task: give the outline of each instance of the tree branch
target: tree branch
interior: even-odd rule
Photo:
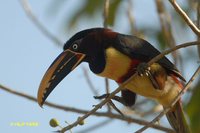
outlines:
[[[155,62],[156,62],[163,57],[168,54],[176,50],[190,46],[196,45],[200,45],[200,41],[192,41],[194,42],[189,42],[182,44],[178,45],[174,47],[164,51],[160,54],[155,57],[150,61],[149,62],[148,64],[150,65],[154,63]]]
[[[105,112],[95,112],[92,114],[90,114],[94,116],[105,117],[112,119],[116,119],[124,121],[130,123],[136,123],[141,125],[145,125],[149,123],[148,122],[143,120],[133,118],[125,116],[125,117],[122,116],[117,114]],[[77,113],[81,114],[85,114],[89,112],[88,110],[84,110],[71,107],[68,107],[56,104],[46,101],[45,104],[46,105],[53,108],[64,111],[69,112]],[[1,89],[7,92],[21,97],[37,103],[37,98],[34,97],[24,93],[16,91],[17,90],[11,89],[5,86],[0,84],[0,89]],[[172,131],[174,130],[167,128],[154,124],[150,127],[160,130],[165,131],[167,132]]]
[[[187,24],[192,30],[196,35],[200,37],[200,31],[198,27],[196,27],[196,26],[192,21],[182,9],[178,4],[176,1],[177,0],[169,0],[169,1],[175,9],[179,14],[185,21]]]

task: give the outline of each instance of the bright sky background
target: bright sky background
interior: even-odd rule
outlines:
[[[0,68],[0,83],[14,89],[36,97],[40,80],[47,69],[52,62],[62,50],[62,49],[55,46],[53,42],[44,36],[26,16],[22,8],[17,0],[8,0],[1,2],[0,7],[0,54],[0,59],[1,63]],[[43,109],[39,107],[37,103],[29,101],[25,99],[8,93],[0,89],[0,103],[1,107],[0,116],[0,132],[4,132],[9,133],[13,132],[18,133],[23,133],[30,132],[28,133],[42,132],[47,133],[51,131],[55,131],[56,129],[50,127],[48,123],[50,119],[55,117],[60,121],[61,125],[65,125],[64,121],[71,123],[77,119],[77,114],[60,111],[44,106]],[[52,101],[52,102],[73,107],[90,110],[92,106],[99,102],[93,99],[93,95],[85,81],[82,68],[88,66],[85,64],[78,68],[66,78],[57,86],[52,94],[48,97],[48,101]],[[51,0],[40,1],[30,0],[30,3],[34,12],[41,21],[51,32],[57,36],[64,42],[72,35],[82,29],[98,26],[102,26],[102,19],[99,15],[99,22],[90,22],[90,24],[85,20],[82,25],[70,33],[66,31],[66,34],[58,33],[60,32],[62,17],[71,14],[77,5],[77,0],[67,5],[64,9],[59,12],[58,16],[47,17],[47,11]],[[151,16],[151,19],[148,19],[149,23],[153,25],[159,21],[155,13],[151,14],[153,9],[155,11],[154,5],[152,0],[150,1],[141,0],[141,3],[135,3],[136,14],[143,13],[144,17],[140,15],[136,15],[138,22],[140,26],[144,23],[146,16]],[[94,131],[96,133],[102,133],[103,131],[119,133],[123,132],[128,133],[135,131],[135,130],[140,127],[135,124],[128,125],[127,123],[116,120],[113,120],[113,122]],[[86,121],[86,125],[77,127],[72,130],[75,133],[93,125],[101,121],[105,120],[105,118],[89,117]],[[104,79],[98,77],[91,73],[90,74],[92,79],[99,93],[100,94],[104,93],[104,83]],[[26,126],[20,127],[10,125],[16,122],[38,122],[39,126],[34,127]],[[118,22],[114,29],[123,33],[128,29],[123,29],[124,22]],[[116,84],[111,81],[111,87],[112,89],[116,88]],[[141,7],[144,3],[149,6],[145,9]],[[146,133],[155,132],[155,130],[147,130]],[[189,71],[186,80],[190,77]],[[191,70],[196,66],[191,64],[190,66],[194,66]],[[191,38],[187,38],[189,41]]]

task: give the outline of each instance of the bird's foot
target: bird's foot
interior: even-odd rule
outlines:
[[[151,81],[153,86],[155,87],[153,88],[160,90],[160,88],[158,84],[153,76],[151,72],[151,70],[150,65],[149,67],[147,63],[140,63],[137,67],[137,71],[138,75],[142,77],[143,76],[145,75],[148,76]]]
[[[126,106],[127,106],[124,101],[122,97],[116,96],[112,97],[111,99],[116,101]],[[104,94],[100,96],[94,96],[95,99],[101,99],[99,100],[104,99],[108,97],[109,97],[110,94],[108,93],[106,94]]]
[[[95,100],[96,99],[101,99],[99,100],[107,98],[110,94],[108,93],[106,94],[104,94],[100,96],[93,96]]]
[[[120,114],[123,116],[125,115],[115,106],[115,104],[111,101],[113,100],[109,100],[109,102],[108,102],[113,108],[115,110]],[[108,93],[106,94],[104,94],[100,96],[94,96],[95,99],[101,99],[99,100],[104,99],[105,99],[111,95]],[[118,96],[114,96],[113,98],[110,98],[121,103],[124,105],[125,105],[123,99],[122,98]]]
[[[144,76],[144,75],[148,76],[150,73],[150,68],[147,63],[140,63],[137,67],[137,72],[139,76]]]

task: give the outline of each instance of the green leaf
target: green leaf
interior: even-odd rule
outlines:
[[[156,33],[156,38],[159,43],[159,47],[163,50],[167,47],[166,43],[167,44],[165,37],[164,39],[164,34],[161,30],[157,32]]]
[[[98,10],[103,8],[104,1],[102,0],[86,0],[85,4],[80,8],[79,9],[70,19],[69,24],[68,23],[67,28],[71,28],[76,25],[79,20],[82,16],[89,16],[92,20],[92,16],[94,16]]]
[[[110,5],[109,8],[110,6],[109,11],[108,17],[107,24],[113,26],[115,21],[116,13],[120,4],[122,1],[120,0],[112,0],[110,1]]]
[[[47,11],[45,12],[49,13],[46,15],[50,16],[48,17],[57,15],[58,12],[62,9],[63,9],[64,5],[66,5],[66,2],[69,2],[66,0],[57,0],[59,1],[55,0],[52,0],[47,8]]]
[[[195,87],[193,91],[193,94],[191,98],[189,103],[188,104],[186,108],[188,114],[191,121],[191,128],[193,133],[200,133],[200,104],[199,100],[200,96],[200,80],[199,82]]]
[[[97,15],[97,12],[103,12],[100,14],[103,14],[104,6],[104,2],[106,1],[102,0],[86,0],[85,4],[73,15],[69,21],[69,25],[68,23],[67,28],[71,28],[74,27],[77,23],[78,21],[79,23],[80,18],[84,17],[88,17],[86,18],[93,20],[94,16]],[[114,25],[115,17],[116,17],[116,13],[120,4],[123,1],[119,0],[111,0],[110,3],[109,8],[109,12],[107,22],[108,25]]]

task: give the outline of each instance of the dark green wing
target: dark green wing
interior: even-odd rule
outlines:
[[[137,59],[143,62],[147,62],[149,61],[156,56],[160,54],[161,53],[148,42],[144,40],[137,37],[128,35],[118,34],[117,40],[114,47],[123,53],[130,57],[134,59]],[[169,73],[175,74],[178,77],[184,81],[186,81],[185,80],[181,74],[178,70],[174,65],[174,64],[169,61],[166,57],[162,57],[157,63],[158,63],[164,67],[167,71]]]

